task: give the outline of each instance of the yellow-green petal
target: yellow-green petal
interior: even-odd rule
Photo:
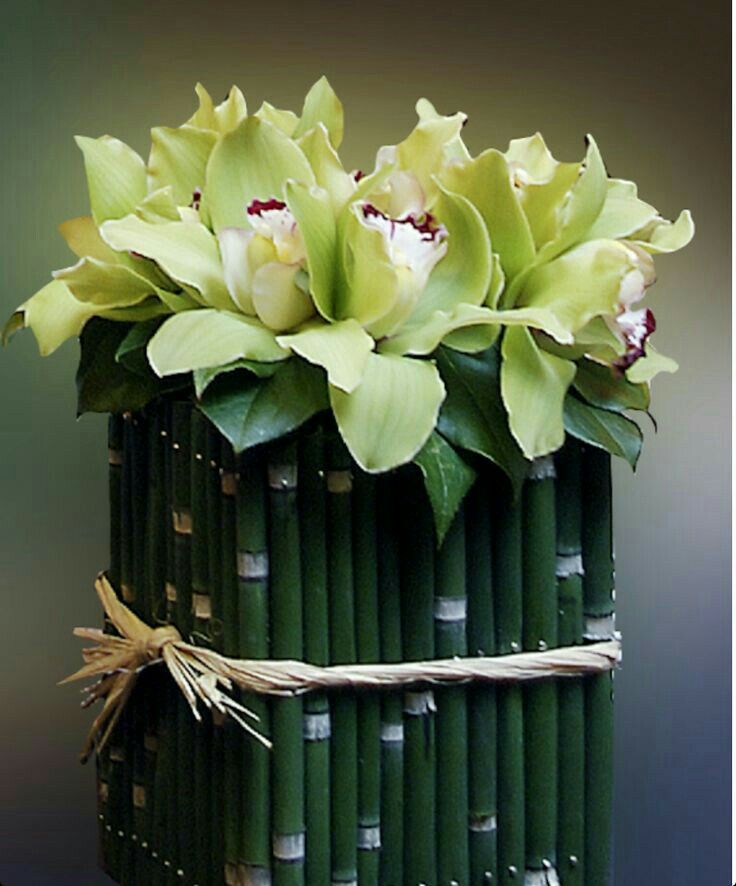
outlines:
[[[283,332],[295,328],[314,315],[315,309],[311,297],[297,283],[298,266],[273,261],[260,266],[255,272],[252,279],[252,298],[255,310],[262,323],[275,332]]]
[[[96,139],[80,136],[75,139],[83,154],[88,184],[90,203],[93,218],[99,224],[108,219],[118,219],[133,211],[136,205],[146,196],[147,190],[145,165],[140,156],[127,145],[120,140],[107,136]]]
[[[320,123],[324,125],[329,134],[330,140],[335,149],[339,148],[342,141],[344,129],[344,117],[343,106],[324,75],[311,87],[306,96],[301,118],[293,134],[294,138],[298,138]]]
[[[573,380],[576,371],[575,364],[540,350],[528,329],[521,327],[509,327],[505,331],[502,343],[501,393],[508,414],[510,430],[527,458],[532,459],[555,451],[564,444],[563,403],[566,392]]]
[[[626,180],[610,179],[607,184],[606,198],[600,214],[586,234],[586,240],[625,238],[649,224],[657,215],[656,209],[638,198],[637,187],[634,183]]]
[[[368,473],[380,473],[411,461],[421,449],[435,427],[440,407],[445,397],[445,387],[433,362],[373,353],[369,355],[362,381],[354,391],[348,394],[334,386],[330,386],[330,399],[341,436],[358,464]]]
[[[633,384],[648,383],[661,372],[673,373],[677,371],[679,367],[676,361],[655,351],[651,344],[647,343],[645,347],[645,356],[637,360],[625,372],[626,379]]]
[[[352,392],[361,381],[369,355],[374,347],[373,339],[366,333],[357,321],[349,319],[332,323],[315,323],[294,334],[278,336],[277,341],[282,347],[290,349],[306,360],[324,368],[327,372],[329,383],[347,393]]]
[[[342,163],[337,152],[330,142],[328,133],[324,125],[320,123],[299,139],[298,143],[312,167],[318,185],[326,190],[328,194],[335,213],[338,214],[355,193],[356,186],[352,176],[344,170]]]
[[[246,101],[238,87],[232,86],[225,100],[217,106],[215,106],[209,93],[201,83],[197,83],[195,90],[199,100],[199,108],[184,125],[211,130],[222,134],[230,131],[236,127],[247,114]]]
[[[124,265],[106,263],[90,257],[85,257],[72,267],[55,271],[53,277],[64,282],[70,292],[78,301],[96,306],[100,309],[109,309],[136,305],[148,297],[155,294],[155,290],[151,283]]]
[[[287,136],[292,137],[299,122],[299,118],[293,111],[289,110],[276,108],[268,102],[264,101],[255,115],[260,118],[273,125],[280,130]]]
[[[174,198],[173,188],[170,184],[159,188],[149,193],[146,197],[135,209],[135,214],[144,221],[154,223],[182,220],[179,206]]]
[[[100,310],[96,306],[79,302],[69,291],[63,281],[55,280],[45,286],[15,311],[3,330],[3,344],[7,343],[14,333],[23,327],[31,329],[37,341],[41,356],[46,356],[52,353],[67,340],[79,335],[85,323]]]
[[[217,134],[211,130],[185,125],[178,128],[156,127],[151,130],[152,143],[148,166],[149,189],[154,190],[171,185],[175,204],[185,206],[190,205],[195,188],[203,189],[205,185],[207,161],[217,140]]]
[[[87,256],[103,261],[113,262],[123,257],[109,247],[101,237],[97,226],[91,216],[82,216],[65,221],[59,226],[59,230],[72,252],[80,258]]]
[[[159,376],[164,376],[223,365],[242,358],[259,361],[270,362],[286,359],[290,354],[279,346],[273,333],[257,320],[240,314],[210,309],[200,309],[176,314],[165,321],[149,342],[147,352],[150,365]]]
[[[683,210],[674,223],[660,218],[655,219],[652,223],[642,230],[631,235],[631,241],[651,254],[671,253],[685,247],[691,240],[694,235],[694,224],[689,210]]]
[[[216,232],[225,227],[242,226],[247,219],[246,208],[255,199],[283,198],[285,182],[290,178],[308,185],[315,185],[315,178],[308,160],[298,145],[273,125],[252,115],[246,119],[234,130],[223,137],[213,149],[208,165],[204,202]]]

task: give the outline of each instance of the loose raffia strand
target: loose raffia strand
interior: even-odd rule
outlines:
[[[85,763],[94,749],[101,750],[108,740],[133,688],[138,674],[144,667],[163,662],[183,694],[197,720],[201,720],[197,702],[222,715],[228,715],[269,748],[271,743],[246,721],[244,717],[258,721],[258,717],[225,693],[235,685],[259,694],[288,696],[316,690],[337,688],[374,689],[407,687],[419,683],[450,684],[470,681],[515,682],[607,672],[615,668],[621,660],[621,644],[618,638],[595,644],[500,656],[458,658],[384,664],[351,664],[322,667],[292,660],[237,660],[185,642],[174,625],[152,628],[135,615],[118,597],[105,574],[101,573],[96,580],[95,587],[106,614],[121,636],[114,636],[93,628],[75,628],[75,635],[94,641],[97,645],[82,652],[86,664],[61,683],[96,677],[100,680],[87,689],[86,705],[102,699],[104,708],[93,722],[80,758]]]

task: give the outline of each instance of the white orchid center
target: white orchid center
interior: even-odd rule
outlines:
[[[303,239],[295,218],[285,203],[275,197],[264,201],[256,199],[251,202],[247,208],[248,219],[254,231],[258,234],[272,242],[276,250],[277,260],[289,264],[300,263],[305,260],[306,254]]]
[[[362,204],[363,219],[366,226],[375,228],[383,234],[390,260],[396,267],[408,269],[425,282],[434,266],[447,252],[447,230],[429,213],[419,216],[410,214],[398,219],[390,218],[370,203]]]

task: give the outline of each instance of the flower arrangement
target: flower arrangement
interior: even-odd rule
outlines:
[[[155,127],[148,163],[115,137],[77,138],[86,166],[92,215],[62,223],[60,232],[79,259],[18,308],[4,328],[5,342],[21,327],[32,328],[43,356],[80,334],[79,411],[119,411],[139,408],[163,392],[192,387],[201,409],[239,451],[285,435],[319,412],[330,410],[353,458],[366,472],[381,473],[413,460],[422,467],[441,536],[474,475],[463,454],[473,452],[499,465],[518,487],[531,459],[559,450],[566,433],[637,463],[642,431],[623,411],[649,409],[651,379],[677,365],[655,351],[649,338],[656,325],[650,309],[637,307],[655,278],[653,255],[681,249],[693,236],[693,223],[687,210],[672,224],[639,197],[634,183],[609,177],[592,137],[580,162],[557,162],[539,133],[472,157],[461,138],[466,115],[441,116],[425,98],[417,102],[418,124],[401,143],[380,148],[372,172],[345,171],[338,154],[343,132],[343,106],[324,77],[308,91],[301,116],[265,103],[251,115],[237,87],[217,106],[200,84],[198,111],[179,128]]]

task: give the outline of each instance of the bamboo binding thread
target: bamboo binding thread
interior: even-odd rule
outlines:
[[[152,628],[134,614],[118,597],[104,572],[99,575],[94,585],[108,619],[119,632],[119,637],[95,628],[75,628],[74,635],[97,642],[96,646],[83,650],[85,665],[60,683],[96,677],[100,679],[88,688],[84,706],[103,700],[103,711],[94,719],[79,759],[85,763],[95,748],[99,751],[105,746],[143,668],[163,662],[188,703],[196,720],[201,721],[198,701],[214,714],[231,716],[250,734],[269,748],[271,742],[248,723],[244,717],[258,722],[259,717],[226,694],[234,685],[259,694],[286,696],[333,688],[376,689],[407,687],[422,683],[449,684],[472,681],[491,682],[517,682],[606,672],[615,668],[621,661],[621,641],[617,638],[585,646],[560,647],[540,652],[526,652],[500,656],[458,658],[382,664],[351,664],[322,667],[299,661],[233,659],[184,641],[174,625]]]

